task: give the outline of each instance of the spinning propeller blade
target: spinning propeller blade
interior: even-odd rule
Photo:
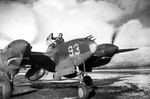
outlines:
[[[119,30],[117,30],[119,29],[115,30],[112,36],[112,39],[111,44],[114,44],[115,39],[116,41],[116,37],[118,34]]]

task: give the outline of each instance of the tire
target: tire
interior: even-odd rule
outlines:
[[[89,76],[84,76],[83,81],[84,82],[86,86],[92,86],[93,85],[93,81],[91,77]]]
[[[12,94],[12,92],[13,88],[12,90],[13,87],[6,73],[2,72],[0,72],[0,99],[3,98],[1,99],[6,99],[10,97]]]
[[[80,84],[78,88],[78,93],[79,99],[88,99],[89,95],[89,92],[87,86],[84,84]]]

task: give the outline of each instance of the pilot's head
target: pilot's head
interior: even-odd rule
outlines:
[[[63,34],[61,33],[59,33],[58,37],[62,38]]]

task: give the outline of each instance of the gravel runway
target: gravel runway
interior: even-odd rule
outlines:
[[[127,69],[116,69],[118,70],[112,69],[103,70],[95,70],[91,73],[87,74],[92,77],[94,84],[94,85],[90,94],[91,99],[150,99],[150,70],[148,69],[141,70],[139,69],[135,70]],[[15,89],[11,98],[9,99],[78,99],[77,88],[78,90],[78,78],[71,79],[69,80],[65,78],[64,77],[62,81],[53,81],[52,77],[52,73],[50,73],[38,81],[31,82],[26,79],[24,79],[24,75],[25,74],[21,73],[15,77]]]

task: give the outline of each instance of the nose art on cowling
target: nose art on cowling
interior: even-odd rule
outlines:
[[[95,52],[97,48],[97,44],[95,42],[91,42],[93,43],[89,44],[90,51],[93,53]]]

